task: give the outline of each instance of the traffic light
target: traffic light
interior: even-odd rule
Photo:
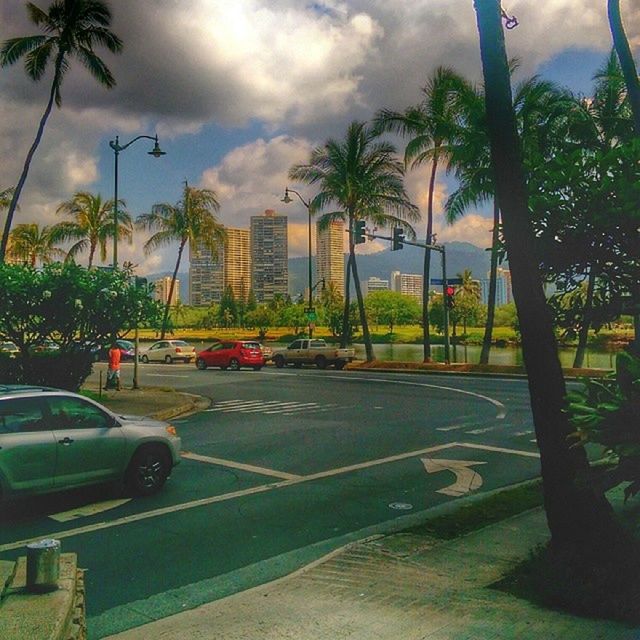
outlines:
[[[445,292],[445,302],[446,306],[450,309],[455,306],[455,298],[454,300],[455,293],[455,289],[452,285],[447,285]]]
[[[393,230],[392,246],[391,249],[393,251],[403,249],[404,235],[404,229],[395,227]]]
[[[365,220],[356,220],[354,226],[354,235],[353,240],[354,244],[360,244],[366,241],[365,233],[366,234],[365,226],[366,224]]]

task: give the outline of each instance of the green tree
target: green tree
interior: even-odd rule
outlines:
[[[258,305],[255,309],[247,313],[247,324],[258,329],[259,340],[264,340],[266,336],[268,328],[274,324],[274,312],[265,305]]]
[[[579,476],[590,471],[584,451],[570,447],[567,438],[571,430],[564,409],[565,384],[557,354],[557,349],[551,317],[544,295],[534,245],[534,234],[529,214],[521,142],[517,131],[499,0],[475,0],[485,92],[488,127],[497,193],[502,213],[505,239],[509,255],[514,293],[522,338],[523,356],[529,381],[531,404],[538,446],[540,451],[545,506],[554,549],[571,551],[579,548],[586,560],[619,539],[619,531],[614,525],[611,508],[602,494],[579,482]]]
[[[389,330],[389,334],[393,334],[394,326],[399,325],[412,324],[418,322],[421,316],[421,309],[419,303],[414,297],[405,295],[394,291],[377,291],[369,293],[365,300],[365,305],[368,315],[377,323],[388,325]]]
[[[43,265],[58,259],[64,259],[66,253],[56,246],[58,239],[52,227],[45,226],[41,227],[34,223],[23,223],[15,226],[10,235],[10,257],[14,260],[35,267],[39,260]]]
[[[457,274],[457,277],[462,279],[462,284],[458,286],[455,295],[455,306],[454,308],[456,319],[463,323],[463,333],[467,335],[467,324],[476,322],[480,314],[481,309],[480,294],[480,283],[473,279],[472,273],[469,269],[465,269],[462,274]]]
[[[180,328],[183,324],[187,314],[187,306],[182,303],[182,301],[178,300],[171,310],[171,315],[172,323],[175,328]]]
[[[309,163],[292,167],[289,173],[290,178],[302,182],[319,185],[319,191],[310,203],[313,211],[321,211],[333,203],[339,209],[323,215],[320,220],[320,227],[327,227],[333,219],[346,221],[351,232],[357,220],[366,220],[377,226],[404,227],[411,236],[415,237],[412,227],[407,223],[419,219],[418,209],[409,201],[403,184],[404,170],[401,162],[397,161],[395,147],[389,143],[379,141],[377,133],[363,123],[354,122],[349,126],[345,139],[341,141],[331,139],[313,151]],[[367,322],[357,266],[353,233],[349,234],[349,256],[347,264],[347,276],[353,276],[365,347],[367,362],[374,359],[373,350]],[[349,277],[347,277],[343,318],[342,341],[344,345],[348,333],[350,300],[349,295]]]
[[[236,326],[238,321],[238,307],[232,287],[229,285],[225,288],[218,307],[218,323],[222,326],[228,328],[232,326]]]
[[[102,263],[107,259],[107,241],[113,237],[113,200],[103,201],[100,194],[95,195],[88,192],[77,192],[71,200],[62,203],[57,210],[58,214],[70,217],[74,220],[58,223],[53,229],[59,241],[75,241],[67,253],[67,259],[74,259],[80,253],[88,249],[89,253],[88,267],[92,267],[96,250],[99,249]],[[120,201],[118,209],[118,240],[128,240],[131,244],[132,236],[132,220],[130,215],[122,209],[124,202]]]
[[[62,105],[61,88],[64,76],[69,68],[69,58],[76,58],[93,76],[100,84],[107,88],[115,86],[115,80],[105,63],[94,51],[94,46],[102,45],[114,54],[122,49],[122,41],[108,28],[111,22],[111,13],[106,3],[101,0],[53,0],[46,12],[29,1],[26,6],[30,21],[42,29],[46,35],[35,35],[15,38],[5,41],[0,48],[0,65],[4,67],[15,63],[24,56],[26,73],[34,81],[41,80],[53,56],[53,79],[46,107],[38,127],[35,139],[28,152],[7,213],[0,249],[0,263],[4,260],[13,218],[33,157],[41,139],[54,102],[58,108]]]
[[[217,256],[218,247],[224,242],[225,234],[224,228],[213,214],[219,210],[219,204],[215,192],[207,189],[198,189],[191,187],[185,182],[182,198],[176,205],[163,203],[154,205],[151,213],[143,214],[136,219],[136,224],[140,229],[157,230],[145,243],[144,250],[147,254],[158,248],[178,242],[178,253],[165,308],[160,339],[164,339],[166,331],[170,305],[184,248],[188,242],[195,254],[201,245],[210,251],[213,256]]]
[[[407,109],[402,113],[384,109],[378,112],[374,120],[377,131],[392,131],[411,138],[405,149],[405,164],[415,168],[426,163],[431,164],[428,192],[427,219],[425,240],[426,244],[434,243],[433,226],[433,206],[437,172],[440,164],[448,160],[448,145],[455,121],[458,116],[458,104],[454,98],[456,93],[464,82],[462,78],[452,70],[444,67],[438,67],[422,90],[423,98],[418,105]],[[423,351],[423,362],[430,362],[429,307],[429,292],[431,251],[427,249],[424,254],[422,299]]]
[[[295,304],[286,306],[280,309],[278,313],[277,322],[278,326],[290,327],[295,334],[298,334],[301,328],[307,325],[308,321],[304,312],[304,303],[300,304]]]

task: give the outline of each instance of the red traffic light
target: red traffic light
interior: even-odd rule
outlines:
[[[446,295],[449,296],[453,296],[455,293],[455,289],[454,287],[449,285],[446,289]]]

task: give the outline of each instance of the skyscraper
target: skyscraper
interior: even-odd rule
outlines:
[[[190,247],[190,259],[189,282],[190,304],[196,306],[208,305],[212,302],[219,302],[226,288],[230,285],[236,299],[246,299],[250,288],[251,268],[249,233],[248,229],[226,228],[226,236],[223,246],[219,246],[217,257],[213,257],[210,251],[200,243],[195,249]]]
[[[271,301],[277,293],[286,297],[288,293],[288,243],[287,216],[279,215],[272,209],[266,209],[263,216],[252,216],[250,222],[251,268],[251,285],[258,302]]]
[[[169,275],[155,281],[154,298],[165,304],[166,304],[169,298],[169,293],[171,286],[171,281],[172,279]],[[176,279],[173,292],[171,299],[170,306],[175,306],[180,300],[179,290],[180,284],[180,280]]]
[[[344,296],[345,290],[344,241],[345,236],[344,225],[343,221],[332,221],[328,228],[322,230],[316,224],[316,254],[317,276],[318,281],[324,280],[325,286],[329,287],[329,283],[333,283],[335,290]]]
[[[420,274],[405,274],[398,271],[391,271],[391,290],[414,297],[421,303],[422,301],[423,276]]]

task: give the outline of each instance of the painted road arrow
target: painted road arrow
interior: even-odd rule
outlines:
[[[485,464],[487,462],[473,461],[453,460],[426,458],[421,458],[427,473],[434,473],[446,470],[453,472],[456,477],[456,482],[449,486],[436,491],[446,495],[457,497],[478,489],[483,484],[483,480],[479,473],[469,467],[474,465]]]

